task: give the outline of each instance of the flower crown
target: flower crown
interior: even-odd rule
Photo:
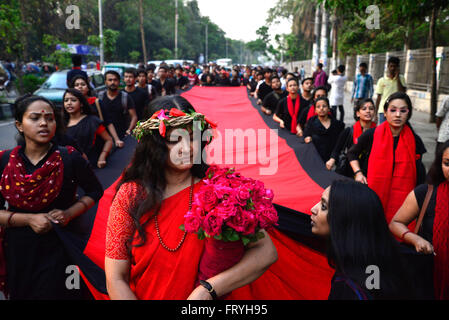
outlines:
[[[215,129],[218,125],[211,121],[203,114],[195,112],[192,109],[188,114],[175,108],[169,110],[163,109],[156,112],[149,119],[144,122],[139,121],[133,131],[133,134],[139,142],[143,136],[147,134],[153,134],[153,130],[158,130],[160,135],[165,138],[166,128],[169,127],[183,127],[195,121],[199,122],[200,126],[200,130],[209,129]]]

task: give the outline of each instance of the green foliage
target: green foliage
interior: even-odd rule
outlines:
[[[19,55],[22,49],[22,44],[17,39],[19,38],[22,25],[18,3],[17,1],[10,1],[10,4],[0,4],[0,52],[5,53],[10,56]]]
[[[32,93],[38,89],[40,85],[44,83],[46,79],[45,78],[41,78],[37,76],[32,74],[28,74],[18,78],[15,80],[15,84],[20,94],[31,93]]]
[[[136,63],[138,62],[141,55],[142,54],[138,51],[134,51],[136,50],[129,52],[129,57],[132,62]]]
[[[42,42],[47,49],[51,53],[47,56],[43,56],[42,59],[44,62],[48,62],[59,66],[60,69],[66,69],[71,67],[72,63],[71,58],[71,54],[68,50],[67,44],[63,43],[53,35],[44,34]],[[63,50],[56,50],[56,44],[60,44]]]
[[[156,60],[166,60],[171,59],[173,58],[173,54],[171,50],[167,48],[161,48],[154,57],[155,57]]]

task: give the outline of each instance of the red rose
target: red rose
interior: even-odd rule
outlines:
[[[201,208],[207,212],[211,211],[217,204],[218,203],[218,199],[216,195],[214,186],[212,185],[204,185],[197,194],[196,197],[196,204],[201,207]]]
[[[259,221],[260,228],[264,229],[268,229],[272,227],[273,225],[277,225],[278,220],[278,216],[277,212],[274,208],[273,206],[267,207],[262,206],[264,207],[260,207],[256,209]]]
[[[229,219],[226,224],[233,229],[238,232],[244,235],[248,235],[254,233],[257,225],[257,220],[255,215],[251,212],[245,210],[239,207],[237,209],[237,213]]]
[[[214,210],[213,210],[206,215],[203,221],[203,226],[204,230],[209,236],[213,237],[213,236],[221,234],[222,224],[223,226],[223,220],[221,216]]]

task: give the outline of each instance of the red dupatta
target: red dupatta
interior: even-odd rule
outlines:
[[[433,244],[436,255],[434,258],[434,280],[435,298],[441,300],[449,300],[449,272],[448,268],[449,264],[449,181],[445,181],[438,186],[435,210],[435,215],[433,227]]]
[[[400,207],[409,193],[413,190],[416,185],[417,178],[416,169],[416,145],[415,138],[412,131],[408,125],[405,125],[401,131],[398,144],[394,152],[394,140],[388,122],[385,122],[376,128],[374,135],[374,139],[372,148],[368,163],[368,175],[367,179],[369,187],[374,190],[379,197],[383,205],[387,222],[389,223]]]
[[[290,133],[296,134],[297,132],[296,128],[297,126],[297,120],[300,107],[300,98],[298,94],[296,101],[295,102],[295,106],[293,106],[293,102],[291,96],[290,98],[290,94],[287,98],[287,104],[289,113],[292,119],[290,131],[292,132]]]
[[[41,210],[47,207],[58,195],[62,186],[63,180],[63,169],[64,171],[63,161],[59,150],[55,150],[44,164],[30,175],[26,173],[25,166],[18,152],[21,146],[17,146],[11,151],[8,164],[5,167],[0,182],[0,192],[8,203],[15,208],[31,211]]]
[[[360,121],[357,121],[353,126],[353,144],[357,144],[358,140],[358,139],[363,132]],[[371,122],[371,124],[370,128],[374,128],[378,125],[374,122]]]

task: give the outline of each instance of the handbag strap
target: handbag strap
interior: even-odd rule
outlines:
[[[428,205],[430,201],[431,196],[433,192],[434,186],[432,185],[428,185],[428,188],[423,205],[421,208],[421,209],[415,228],[414,233],[416,234],[419,232],[425,212],[426,212]]]
[[[99,102],[99,101],[98,97],[95,102],[97,110],[99,117],[103,122],[104,120],[101,109]]]

